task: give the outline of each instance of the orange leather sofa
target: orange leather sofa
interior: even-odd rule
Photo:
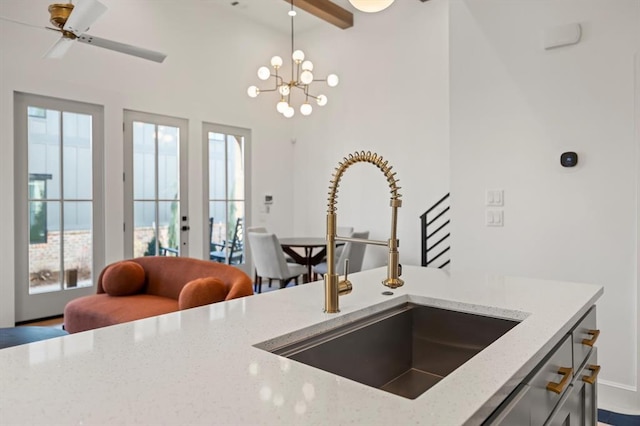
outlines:
[[[64,311],[64,323],[66,332],[74,333],[154,316],[231,299],[252,295],[253,291],[251,278],[239,269],[225,264],[184,257],[159,257],[151,256],[116,262],[108,266],[100,273],[97,283],[97,294],[81,297],[68,303]]]

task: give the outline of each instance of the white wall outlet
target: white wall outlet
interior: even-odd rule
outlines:
[[[504,190],[499,189],[497,190],[486,190],[486,206],[504,206]]]
[[[485,220],[486,226],[497,227],[502,227],[504,222],[503,210],[486,210],[485,215]]]

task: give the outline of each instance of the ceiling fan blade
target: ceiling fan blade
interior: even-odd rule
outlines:
[[[47,27],[39,26],[40,25],[35,25],[19,21],[4,17],[0,16],[0,20],[1,20],[17,24],[24,26],[41,29],[47,29]]]
[[[88,30],[91,25],[107,10],[106,6],[97,0],[79,0],[73,9],[63,28],[66,31],[72,32],[74,35],[79,36]]]
[[[54,59],[58,59],[63,57],[72,45],[74,40],[66,37],[62,37],[57,40],[51,48],[44,54],[43,58]]]
[[[138,47],[93,36],[86,34],[84,34],[76,39],[81,42],[92,45],[134,56],[160,63],[163,62],[167,55],[162,53]]]

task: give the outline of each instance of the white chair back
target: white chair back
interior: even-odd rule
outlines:
[[[282,280],[291,278],[289,270],[285,258],[283,250],[276,235],[271,233],[255,232],[248,232],[249,243],[252,251],[254,264],[258,275],[265,278],[272,278]]]
[[[345,260],[349,258],[349,273],[353,273],[361,271],[367,244],[361,243],[347,242],[344,246],[336,263],[336,274],[343,275],[345,271],[344,267]],[[350,236],[353,238],[368,239],[369,235],[369,231],[363,231],[361,232],[353,232]]]

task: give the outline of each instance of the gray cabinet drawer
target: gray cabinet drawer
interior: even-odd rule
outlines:
[[[560,400],[567,391],[570,383],[573,378],[573,371],[572,342],[571,335],[567,335],[559,344],[549,358],[541,366],[539,370],[527,383],[530,387],[527,397],[531,405],[531,425],[543,425],[550,415]]]
[[[596,329],[596,308],[594,305],[590,310],[574,329],[572,333],[573,345],[573,365],[574,373],[577,374],[578,370],[582,365],[592,348],[599,335],[599,330]]]
[[[503,404],[482,426],[530,426],[531,404],[529,394],[531,387],[525,384],[520,384],[516,389]]]

